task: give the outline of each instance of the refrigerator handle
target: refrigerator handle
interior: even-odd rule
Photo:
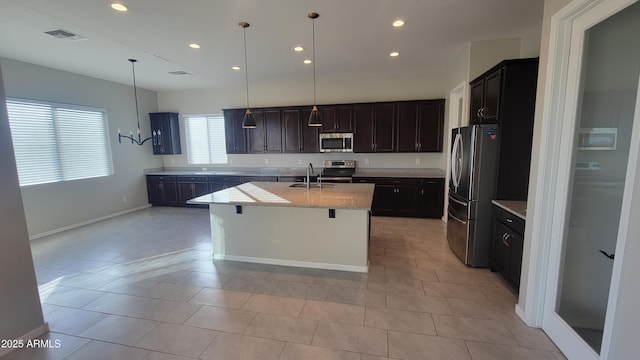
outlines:
[[[460,219],[454,215],[449,212],[448,215],[455,220],[463,224],[464,225],[468,224],[467,223],[467,221],[465,221],[461,219]]]
[[[468,205],[467,203],[460,201],[450,196],[449,199],[449,200],[454,202],[462,206],[467,207]]]
[[[463,154],[462,143],[462,136],[459,132],[455,137],[451,159],[451,170],[452,180],[455,188],[459,187],[461,175],[459,167],[462,163],[462,159],[458,159],[458,153]]]

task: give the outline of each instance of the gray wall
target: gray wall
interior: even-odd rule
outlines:
[[[133,87],[7,59],[2,59],[6,96],[13,97],[105,108],[107,112],[114,169],[114,175],[100,178],[87,179],[22,187],[22,194],[29,234],[31,237],[58,229],[147,205],[147,195],[143,169],[147,168],[162,167],[162,157],[152,156],[151,141],[146,142],[142,147],[124,142],[119,145],[116,129],[120,128],[127,135],[131,129],[135,132],[136,123]],[[157,101],[155,92],[138,88],[141,133],[145,137],[150,135],[150,129],[148,113],[157,111]],[[127,201],[123,202],[123,196],[127,196]]]
[[[0,170],[2,174],[0,178],[0,225],[2,231],[0,235],[0,245],[2,249],[0,253],[0,340],[17,339],[44,324],[27,230],[13,152],[13,148],[5,104],[5,97],[2,79],[2,74],[0,70]]]

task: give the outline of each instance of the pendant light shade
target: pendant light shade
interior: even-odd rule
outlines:
[[[250,109],[249,102],[249,96],[248,75],[247,56],[246,33],[246,28],[250,26],[250,24],[246,22],[240,22],[239,24],[243,29],[244,51],[245,73],[246,97],[247,104],[247,108],[244,116],[242,122],[242,128],[256,128],[257,125],[255,120]]]
[[[313,107],[308,120],[308,126],[318,127],[323,126],[318,109],[316,105],[316,70],[315,47],[315,19],[319,18],[319,13],[311,12],[307,15],[312,21],[312,53],[313,75],[313,92],[314,98]]]

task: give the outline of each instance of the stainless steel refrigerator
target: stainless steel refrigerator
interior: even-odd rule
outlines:
[[[451,170],[449,188],[447,234],[448,243],[457,256],[466,264],[475,267],[488,267],[490,263],[491,251],[491,225],[492,211],[491,202],[494,198],[495,193],[497,164],[498,160],[499,136],[498,125],[475,125],[452,130]]]

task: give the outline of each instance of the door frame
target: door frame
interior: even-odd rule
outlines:
[[[567,215],[567,190],[571,179],[570,164],[572,160],[572,141],[576,126],[575,119],[579,97],[581,75],[581,64],[585,30],[639,0],[575,0],[552,16],[549,43],[548,66],[545,86],[537,174],[536,197],[528,200],[534,203],[530,224],[532,229],[527,276],[524,284],[524,307],[519,303],[515,311],[529,326],[545,327],[545,309],[551,301],[556,302],[558,274],[562,243]],[[638,160],[638,124],[634,123],[634,135],[630,149],[628,169],[616,253],[624,254],[631,210],[630,198],[638,193],[638,188],[632,186],[636,170],[635,165]],[[632,256],[615,257],[605,326],[600,358],[607,359],[614,350],[611,346],[611,334],[613,330],[613,319],[617,318],[616,307],[622,274],[623,262]],[[551,337],[569,358],[583,358],[584,353],[577,352],[575,340],[562,337],[553,339],[556,334],[550,333]],[[637,121],[638,111],[636,107],[635,121]],[[570,121],[561,121],[557,119],[573,119]],[[598,355],[594,352],[586,356]]]

